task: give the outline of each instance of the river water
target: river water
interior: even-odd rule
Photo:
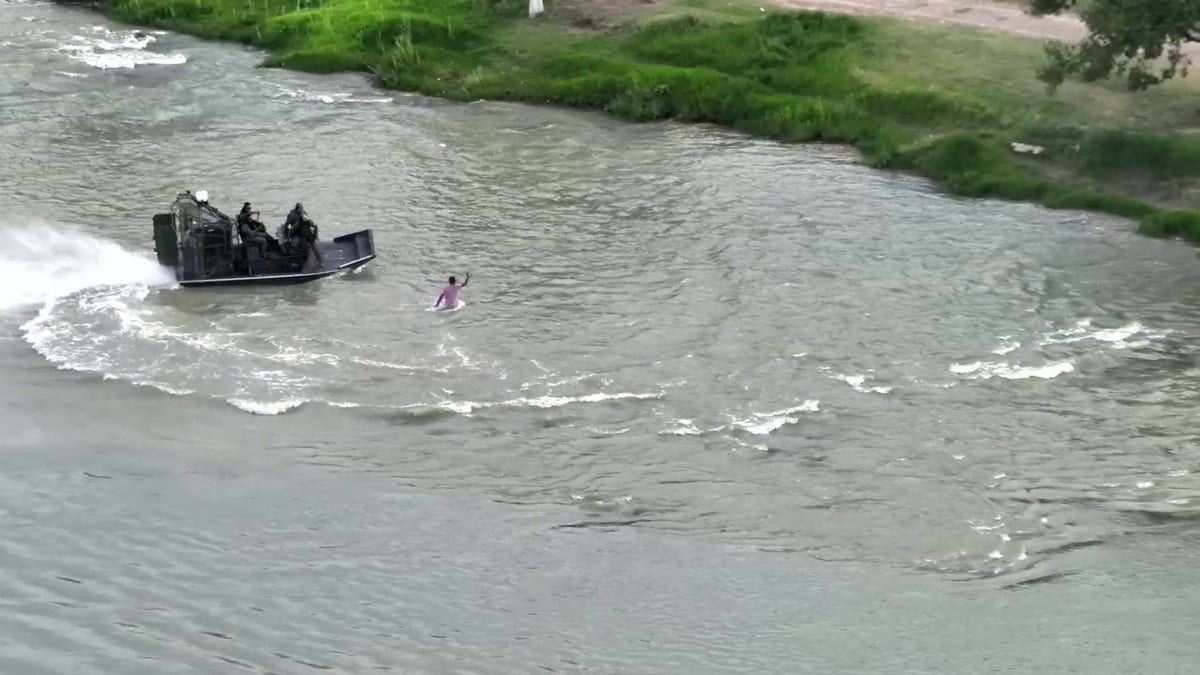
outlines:
[[[1140,238],[1125,221],[1016,204],[947,198],[919,179],[865,169],[846,148],[778,145],[698,126],[627,124],[591,114],[502,104],[458,105],[373,89],[361,78],[257,69],[257,51],[121,26],[80,11],[12,0],[0,3],[0,415],[0,671],[5,673],[424,672],[1188,672],[1193,661],[1200,480],[1195,427],[1200,263],[1185,244]],[[185,292],[153,261],[150,219],[185,189],[204,189],[230,213],[249,199],[272,227],[300,200],[327,235],[373,227],[380,257],[364,271],[299,287]],[[458,312],[429,311],[445,276],[472,272]]]

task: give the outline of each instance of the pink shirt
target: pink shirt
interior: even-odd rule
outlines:
[[[444,298],[443,305],[448,308],[454,308],[458,303],[458,296],[459,286],[455,284],[449,284],[441,291]]]

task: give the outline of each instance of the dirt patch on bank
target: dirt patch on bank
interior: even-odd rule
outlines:
[[[1026,0],[761,0],[763,6],[816,10],[863,16],[886,16],[938,24],[963,26],[1009,33],[1030,38],[1078,42],[1087,36],[1087,28],[1079,17],[1072,15],[1037,17],[1025,11]],[[547,3],[547,9],[578,28],[588,30],[602,30],[622,23],[637,16],[653,14],[671,5],[671,0],[555,0]]]
[[[544,3],[550,13],[579,31],[604,31],[626,23],[629,19],[659,13],[671,4],[670,0],[550,0]]]
[[[1026,12],[1021,4],[979,0],[770,0],[770,4],[797,9],[813,9],[848,14],[888,16],[926,22],[966,26],[1010,33],[1032,38],[1061,40],[1067,42],[1078,42],[1087,36],[1087,27],[1078,17],[1067,15],[1036,17]]]

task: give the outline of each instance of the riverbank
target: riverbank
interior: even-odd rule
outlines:
[[[1200,106],[1200,95],[1188,83],[1135,95],[1107,85],[1071,85],[1051,98],[1033,76],[1041,55],[1039,42],[966,28],[951,28],[894,20],[781,10],[697,0],[601,3],[565,0],[534,20],[526,17],[527,4],[510,0],[347,0],[247,3],[230,0],[111,0],[100,9],[119,21],[258,46],[271,53],[265,64],[317,72],[362,71],[373,73],[379,86],[462,101],[493,99],[597,109],[633,121],[668,119],[712,123],[787,142],[828,141],[854,144],[872,166],[908,171],[930,178],[954,194],[1031,201],[1051,207],[1094,210],[1139,219],[1144,234],[1181,237],[1200,244],[1200,211],[1195,210],[1200,182],[1200,144],[1187,135]]]

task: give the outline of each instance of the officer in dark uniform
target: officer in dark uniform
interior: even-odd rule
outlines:
[[[311,248],[318,262],[323,263],[320,252],[315,245],[317,240],[318,230],[317,226],[307,215],[301,203],[296,203],[295,207],[290,211],[285,222],[284,229],[285,236],[289,241],[298,243],[301,250],[306,251]]]
[[[243,242],[254,244],[259,250],[261,256],[265,257],[273,241],[263,224],[252,216],[251,203],[245,202],[236,219],[239,233]]]

